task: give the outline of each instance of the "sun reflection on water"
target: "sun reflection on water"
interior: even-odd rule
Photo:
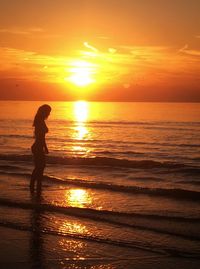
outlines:
[[[72,147],[72,149],[75,154],[76,155],[81,156],[79,155],[86,156],[90,151],[85,146],[84,140],[88,139],[90,135],[88,127],[87,128],[86,123],[88,119],[89,110],[88,106],[88,102],[84,101],[78,101],[74,103],[74,117],[76,124],[74,128],[74,133],[73,135],[74,139],[79,141],[79,144],[75,146]]]
[[[88,128],[86,126],[82,125],[79,124],[79,125],[74,128],[76,130],[76,134],[75,138],[78,140],[83,140],[85,137],[86,139],[86,137],[89,132],[88,133]]]
[[[66,251],[72,254],[72,258],[71,256],[70,259],[77,260],[82,260],[86,259],[82,256],[82,250],[86,248],[86,243],[78,240],[73,240],[64,239],[60,240],[59,244],[63,251]],[[89,232],[86,226],[80,222],[79,221],[69,220],[64,220],[60,222],[59,223],[59,232],[62,234],[66,234],[74,235],[72,234],[83,236],[87,236],[87,235]]]
[[[88,231],[85,225],[80,224],[82,223],[77,223],[65,221],[60,225],[59,230],[59,232],[65,233],[76,234],[87,234],[88,232]]]
[[[83,242],[77,240],[61,239],[59,242],[59,244],[62,250],[71,254],[72,257],[67,258],[66,256],[65,261],[69,259],[70,260],[78,261],[81,260],[85,260],[85,259],[81,254],[82,250],[87,247],[87,244]],[[74,268],[80,268],[75,266]],[[66,268],[65,266],[64,268]],[[72,268],[71,266],[70,268]]]
[[[74,112],[75,118],[77,121],[82,123],[83,122],[87,121],[88,117],[88,102],[84,101],[78,101],[74,103]]]
[[[92,204],[92,198],[89,193],[88,191],[81,189],[69,189],[71,190],[67,190],[65,194],[67,204],[70,206],[76,207],[80,207],[82,208]]]

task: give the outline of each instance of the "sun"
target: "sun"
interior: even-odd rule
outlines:
[[[86,86],[92,83],[94,81],[91,78],[89,73],[87,72],[85,72],[85,70],[80,71],[82,70],[79,71],[75,74],[70,77],[70,81],[76,85],[79,86]]]
[[[82,87],[87,86],[95,82],[94,78],[92,77],[95,72],[95,68],[94,65],[88,62],[79,60],[80,61],[75,61],[71,63],[71,68],[68,70],[70,73],[69,77],[65,78],[65,80],[69,81],[69,82],[74,84],[77,86]]]

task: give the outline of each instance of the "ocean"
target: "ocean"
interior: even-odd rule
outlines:
[[[29,181],[33,166],[30,147],[34,141],[32,123],[38,107],[46,102],[1,101],[0,108],[0,231],[3,238],[0,244],[7,252],[0,255],[0,260],[8,265],[9,258],[8,252],[15,252],[15,264],[20,263],[20,268],[71,268],[89,268],[93,269],[116,268],[176,268],[175,264],[184,268],[198,268],[200,261],[200,162],[200,103],[134,103],[88,102],[84,101],[70,102],[47,102],[53,108],[47,122],[49,132],[46,138],[49,150],[41,197],[32,197],[29,191]]]

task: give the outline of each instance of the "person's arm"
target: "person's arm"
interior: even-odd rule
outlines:
[[[48,154],[49,153],[48,148],[46,143],[45,134],[44,132],[41,136],[41,140],[42,144],[45,154]]]

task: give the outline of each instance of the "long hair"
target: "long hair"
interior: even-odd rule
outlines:
[[[45,104],[41,106],[40,106],[35,116],[33,123],[33,127],[34,127],[38,126],[36,125],[42,123],[48,116],[51,111],[51,107],[49,105]]]

